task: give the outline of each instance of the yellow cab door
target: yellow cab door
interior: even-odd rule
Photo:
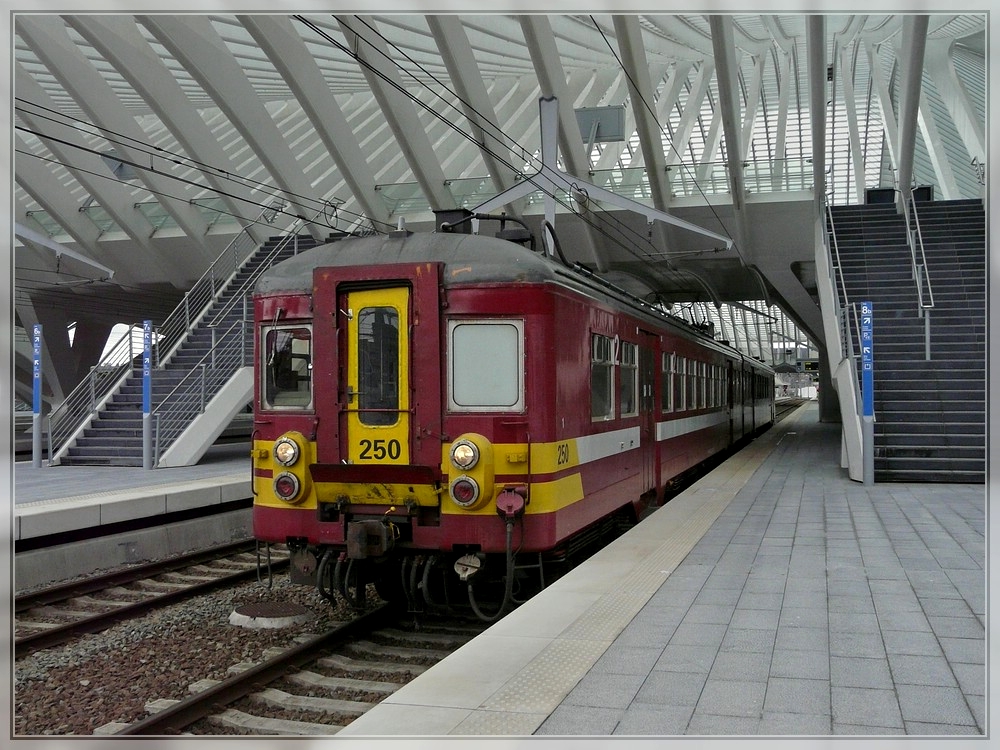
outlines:
[[[347,328],[345,377],[346,425],[342,453],[350,464],[410,464],[410,363],[409,320],[410,292],[406,286],[350,291],[347,295]]]

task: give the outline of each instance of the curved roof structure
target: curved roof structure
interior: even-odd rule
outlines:
[[[793,310],[807,294],[820,199],[836,203],[864,202],[867,188],[933,184],[937,198],[980,197],[985,181],[986,13],[876,14],[638,14],[483,15],[357,14],[243,15],[222,11],[197,15],[15,14],[13,18],[13,189],[15,310],[23,324],[48,317],[105,324],[165,315],[243,227],[259,240],[293,227],[322,239],[332,232],[385,232],[404,219],[410,228],[432,227],[434,209],[475,209],[528,182],[534,189],[497,208],[536,226],[554,209],[556,231],[571,256],[636,291],[668,301],[776,300]],[[804,290],[785,291],[780,275],[800,259],[798,279]],[[541,102],[552,101],[555,124],[546,144]],[[798,321],[808,331],[819,327],[803,313]],[[775,252],[785,259],[781,268],[768,270]]]

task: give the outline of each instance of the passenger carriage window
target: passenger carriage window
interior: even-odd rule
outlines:
[[[264,362],[261,400],[264,408],[279,409],[287,408],[298,409],[309,408],[312,404],[311,327],[307,325],[295,327],[267,328],[263,330],[262,353]]]
[[[592,334],[591,394],[592,419],[599,420],[608,420],[614,418],[613,386],[614,382],[613,371],[612,338],[598,334]]]
[[[399,314],[394,307],[364,307],[358,314],[358,415],[362,424],[373,426],[395,425],[399,419]]]
[[[675,354],[666,352],[662,353],[661,374],[662,412],[668,412],[672,411],[674,407],[673,400],[673,387],[672,382]]]
[[[673,400],[674,410],[679,411],[684,411],[686,407],[685,395],[686,393],[685,373],[686,369],[686,361],[684,357],[675,355],[674,360],[675,369],[672,377],[673,381]]]
[[[620,394],[621,416],[635,416],[638,412],[638,402],[637,398],[638,384],[637,349],[637,345],[633,343],[623,342],[621,346],[620,377],[621,377]]]
[[[448,374],[449,409],[453,411],[522,411],[524,407],[524,361],[523,322],[519,320],[454,320],[449,322]]]

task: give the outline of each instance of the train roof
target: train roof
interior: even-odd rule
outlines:
[[[313,269],[320,267],[373,266],[397,263],[444,262],[444,282],[447,287],[454,277],[463,283],[516,282],[537,282],[554,281],[561,266],[541,254],[516,243],[483,235],[438,232],[429,233],[393,232],[387,235],[347,238],[313,248],[278,264],[263,274],[256,284],[255,292],[259,294],[287,292],[311,292],[313,283]]]
[[[346,238],[312,248],[278,264],[262,274],[255,287],[255,294],[312,293],[314,268],[324,267],[373,266],[400,263],[444,263],[443,281],[446,287],[453,284],[500,283],[554,283],[608,303],[630,308],[634,314],[651,318],[674,328],[684,336],[702,340],[705,345],[734,354],[757,367],[769,369],[765,363],[747,357],[729,346],[611,285],[578,269],[568,268],[560,262],[517,243],[485,235],[443,232],[423,233],[399,231],[383,235]]]

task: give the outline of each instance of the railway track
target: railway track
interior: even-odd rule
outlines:
[[[258,561],[253,540],[238,542],[52,587],[15,597],[15,658],[64,643],[85,634],[99,632],[125,620],[141,616],[155,609],[250,579],[258,575]],[[286,567],[289,561],[282,550],[271,561],[272,571]]]
[[[260,663],[233,665],[229,677],[221,681],[202,681],[191,686],[192,695],[182,700],[152,700],[147,704],[148,718],[125,726],[111,725],[99,733],[122,735],[232,734],[247,735],[326,735],[334,733],[481,632],[487,626],[478,622],[466,624],[429,617],[417,624],[387,604],[319,635],[308,637],[292,647],[273,654]]]

